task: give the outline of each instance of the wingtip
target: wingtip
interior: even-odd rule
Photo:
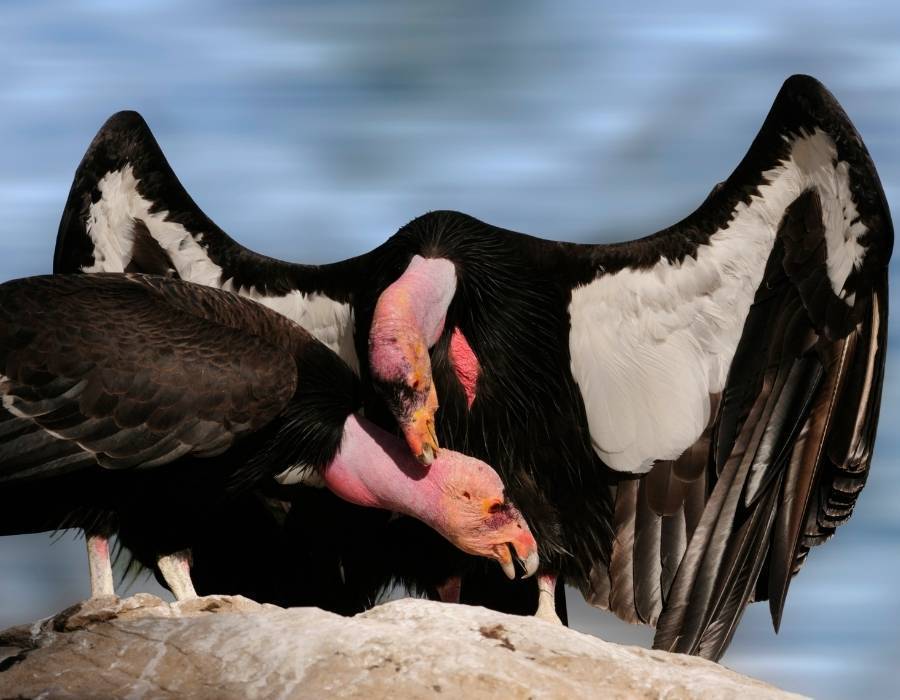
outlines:
[[[814,77],[807,74],[797,73],[799,74],[793,74],[787,78],[783,84],[783,87],[795,89],[825,89],[821,81]]]
[[[824,109],[839,113],[843,119],[847,118],[834,95],[821,81],[812,76],[804,74],[793,74],[784,81],[776,101],[783,100],[796,103],[807,111],[811,109],[815,110]]]
[[[100,130],[101,132],[131,130],[129,129],[139,128],[148,129],[147,123],[139,112],[132,110],[121,110],[110,116],[104,123]]]
[[[135,155],[158,149],[151,131],[141,114],[132,110],[122,110],[111,115],[98,130],[86,152],[82,164],[89,163],[98,169],[120,167],[122,159],[129,159]]]
[[[786,587],[777,594],[769,597],[769,607],[774,631],[777,635],[780,630],[786,597],[787,592]]]
[[[779,635],[782,616],[781,613],[782,612],[779,608],[779,611],[771,610],[771,615],[774,633]]]

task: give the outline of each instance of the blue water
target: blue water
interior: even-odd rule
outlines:
[[[310,262],[339,259],[371,248],[408,220],[429,209],[457,208],[501,226],[555,238],[595,242],[625,239],[651,232],[687,214],[737,163],[761,123],[782,80],[795,71],[814,74],[838,96],[868,144],[895,212],[900,191],[900,6],[884,3],[760,2],[729,10],[722,3],[664,4],[573,2],[191,2],[34,2],[4,3],[0,24],[0,279],[49,271],[56,228],[74,169],[101,121],[120,108],[142,111],[189,191],[217,223],[254,248],[271,255]],[[900,398],[896,354],[890,355],[881,433],[871,479],[852,522],[813,556],[793,585],[780,636],[772,634],[764,605],[750,608],[724,663],[793,690],[824,698],[895,695],[894,664],[899,657],[897,579],[900,569],[900,437],[895,427]],[[66,535],[54,545],[47,536],[0,539],[0,626],[45,615],[85,595],[87,588],[83,544]],[[609,638],[647,643],[650,634],[578,605],[574,626]]]

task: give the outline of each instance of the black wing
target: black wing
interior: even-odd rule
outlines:
[[[291,349],[259,334],[254,315],[274,317],[275,327],[289,323],[261,307],[230,294],[175,281],[117,275],[36,277],[10,282],[0,286],[0,387],[4,407],[0,415],[0,482],[47,478],[93,463],[113,469],[162,465],[188,454],[205,457],[221,454],[238,439],[265,426],[282,411],[297,387],[297,367]],[[308,336],[298,329],[301,341]]]
[[[255,286],[259,291],[283,293],[291,289],[296,266],[255,253],[236,243],[201,210],[180,183],[142,117],[137,112],[123,111],[111,116],[95,136],[76,172],[60,224],[54,257],[54,273],[128,271],[177,277],[217,287],[230,278],[235,288]]]
[[[97,133],[77,169],[60,223],[54,257],[54,273],[102,272],[135,272],[172,277],[241,294],[276,310],[303,327],[355,368],[357,364],[353,333],[352,291],[365,257],[320,266],[289,263],[258,254],[238,244],[205,215],[182,186],[142,117],[134,111],[114,114]]]
[[[828,539],[849,517],[868,473],[878,418],[887,339],[887,269],[893,234],[889,211],[875,170],[861,139],[834,98],[816,81],[802,75],[787,80],[750,151],[733,175],[687,220],[648,239],[596,251],[611,273],[631,267],[652,274],[654,266],[693,256],[697,260],[721,243],[712,234],[730,229],[746,237],[769,226],[776,235],[732,357],[724,385],[710,390],[707,428],[681,456],[657,463],[644,478],[620,482],[616,497],[616,537],[609,566],[598,565],[585,592],[591,601],[630,621],[657,624],[655,647],[714,658],[722,655],[748,602],[768,599],[777,629],[791,577],[800,569],[810,548]],[[742,265],[741,250],[722,260],[722,265]],[[740,220],[738,209],[758,215]],[[661,410],[686,411],[672,403]]]

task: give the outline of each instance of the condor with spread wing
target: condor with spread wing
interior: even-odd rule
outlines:
[[[435,212],[414,220],[376,250],[350,261],[314,267],[274,261],[241,248],[198,209],[173,174],[141,118],[130,112],[114,116],[96,137],[78,170],[61,225],[54,264],[60,271],[149,270],[237,291],[285,313],[346,357],[375,387],[421,461],[429,462],[441,444],[481,457],[496,466],[541,543],[542,591],[551,594],[557,574],[578,587],[592,603],[624,618],[657,626],[656,647],[717,658],[722,654],[748,601],[768,599],[777,627],[789,584],[810,550],[848,519],[868,473],[878,415],[887,337],[887,266],[892,247],[892,224],[878,177],[861,139],[834,97],[815,79],[796,75],[785,82],[761,130],[736,170],[686,219],[645,239],[613,245],[570,245],[507,231],[454,212]],[[492,597],[490,581],[472,577],[463,582],[463,598],[496,605],[511,596]]]

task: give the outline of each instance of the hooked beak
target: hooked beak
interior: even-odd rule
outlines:
[[[419,344],[416,352],[409,350],[409,346],[403,344],[404,336],[393,337],[393,346],[385,349],[374,343],[372,370],[374,387],[383,397],[395,417],[413,456],[421,463],[429,467],[437,457],[439,452],[435,421],[435,415],[438,408],[438,398],[431,376],[430,358],[423,346]],[[376,362],[386,355],[390,354],[387,350],[404,356],[399,370],[385,370]]]
[[[433,384],[431,386],[423,407],[413,410],[409,419],[401,418],[401,429],[412,453],[420,463],[426,466],[430,466],[438,456],[439,446],[435,428],[435,414],[437,407],[437,397]]]
[[[495,546],[495,557],[507,577],[511,580],[516,579],[516,569],[514,561],[518,561],[524,572],[522,578],[529,578],[536,572],[539,566],[539,555],[536,541],[528,529],[520,532],[512,541]]]

